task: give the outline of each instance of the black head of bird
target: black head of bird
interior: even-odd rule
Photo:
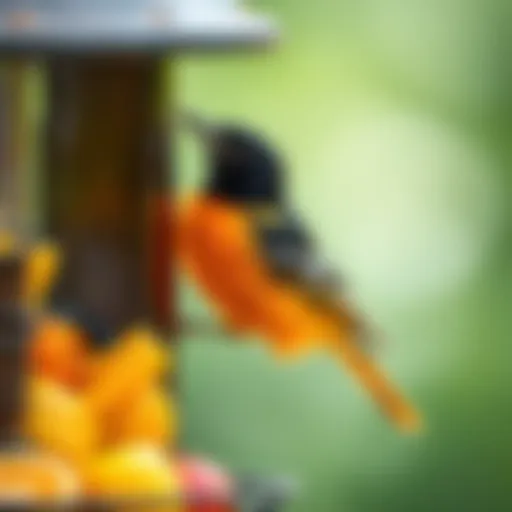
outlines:
[[[260,135],[246,128],[234,125],[211,126],[197,118],[190,117],[187,124],[207,143],[209,173],[206,191],[209,195],[227,201],[245,204],[280,204],[283,199],[283,164],[276,150]]]

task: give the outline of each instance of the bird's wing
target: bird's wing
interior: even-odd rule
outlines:
[[[250,217],[260,254],[268,270],[274,277],[284,280],[301,289],[306,298],[316,304],[320,304],[325,307],[340,307],[342,290],[341,279],[339,275],[320,254],[315,241],[299,216],[290,211],[276,210],[273,214],[254,212]]]
[[[344,295],[343,284],[344,280],[321,254],[313,237],[298,214],[278,208],[272,212],[256,210],[251,216],[252,223],[261,257],[270,273],[279,280],[284,280],[301,292],[306,302],[332,320],[343,332],[348,334],[366,350],[373,351],[376,345],[375,336],[367,322],[362,319],[360,313],[356,311]]]

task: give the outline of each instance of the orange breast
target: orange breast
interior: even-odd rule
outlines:
[[[252,326],[254,313],[250,308],[247,295],[243,288],[243,283],[235,281],[234,277],[238,276],[243,265],[247,263],[242,260],[251,256],[246,246],[249,240],[244,239],[243,219],[234,212],[210,201],[199,201],[190,205],[181,218],[180,242],[185,264],[198,283],[213,302],[216,310],[227,325],[242,331],[249,330]]]

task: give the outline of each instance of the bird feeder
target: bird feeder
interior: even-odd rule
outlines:
[[[249,13],[228,0],[0,0],[0,102],[0,143],[0,166],[4,182],[0,222],[19,233],[26,229],[27,197],[26,191],[25,158],[28,152],[20,92],[26,83],[25,63],[38,62],[43,67],[46,95],[42,147],[44,156],[39,175],[41,235],[57,239],[63,248],[66,263],[53,300],[54,308],[64,308],[93,320],[99,331],[111,335],[140,320],[149,321],[171,340],[177,341],[173,333],[176,311],[172,285],[172,176],[176,171],[172,162],[173,97],[169,98],[166,76],[172,76],[172,57],[190,52],[257,48],[275,39],[275,29],[270,20]],[[22,324],[8,321],[13,285],[19,277],[19,262],[4,260],[0,269],[0,307],[1,397],[12,396],[9,390],[19,379],[21,350],[12,350],[21,343]],[[9,404],[0,404],[0,441],[8,442],[18,410],[12,399]],[[254,510],[275,511],[277,504],[254,505]]]

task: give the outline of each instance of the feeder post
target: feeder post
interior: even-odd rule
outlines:
[[[48,62],[47,154],[43,182],[47,185],[44,193],[46,227],[49,234],[63,243],[66,263],[56,299],[59,305],[69,305],[113,335],[139,321],[148,321],[166,333],[170,332],[172,322],[170,265],[172,258],[171,235],[171,197],[168,187],[168,152],[167,113],[162,108],[161,89],[165,59],[157,55],[131,56],[114,56],[55,57]]]
[[[9,444],[18,439],[20,432],[20,424],[22,409],[22,398],[24,378],[25,344],[26,324],[20,299],[20,289],[23,264],[22,258],[18,255],[0,257],[0,396],[0,444]]]

